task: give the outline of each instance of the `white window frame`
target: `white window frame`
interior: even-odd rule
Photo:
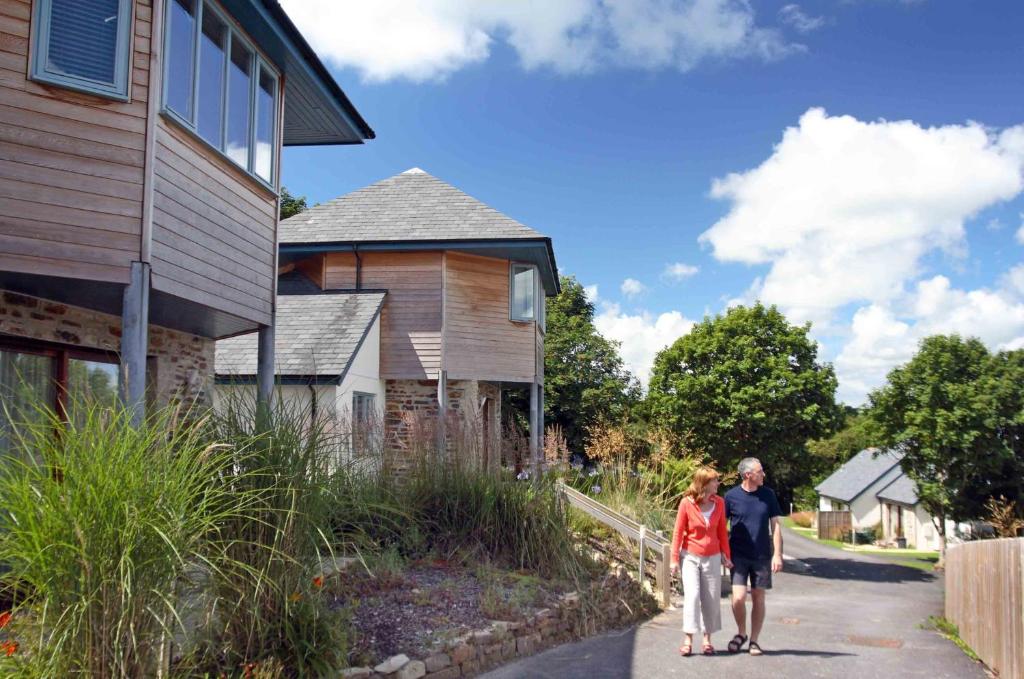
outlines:
[[[509,320],[516,322],[533,322],[537,321],[539,316],[538,309],[539,272],[538,267],[532,264],[512,261],[509,267]],[[514,311],[515,307],[515,279],[517,271],[525,270],[525,269],[533,270],[533,313],[530,317],[524,316],[517,316]]]
[[[278,177],[278,159],[277,148],[280,126],[281,74],[270,62],[263,57],[252,42],[244,36],[227,12],[212,0],[196,0],[196,11],[192,35],[193,67],[191,120],[168,105],[169,61],[166,56],[170,48],[170,16],[173,0],[165,2],[164,33],[164,65],[161,112],[182,126],[205,145],[268,188],[275,190]],[[221,148],[201,136],[198,129],[198,99],[200,72],[200,55],[203,15],[207,11],[212,11],[225,26],[228,34],[225,50],[225,67],[221,98]],[[230,81],[229,76],[232,44],[237,40],[251,53],[248,107],[249,133],[247,159],[244,166],[229,156],[225,150],[227,143],[228,100],[227,91]],[[271,165],[269,178],[262,177],[255,171],[255,157],[257,126],[257,98],[261,71],[266,71],[274,80],[274,99],[273,103],[274,123],[271,133]]]
[[[54,71],[48,68],[47,62],[50,43],[50,30],[52,11],[52,0],[36,0],[33,7],[32,26],[32,46],[30,58],[30,79],[69,89],[120,101],[129,101],[129,95],[131,67],[132,36],[134,32],[134,0],[119,0],[118,11],[118,29],[115,52],[114,77],[113,82],[106,82]]]
[[[352,411],[353,425],[355,425],[357,420],[368,419],[366,416],[372,416],[376,411],[376,394],[371,392],[354,391],[352,393]],[[365,399],[368,403],[368,412],[363,413],[364,418],[360,418],[360,414],[358,413],[357,402],[360,399]]]

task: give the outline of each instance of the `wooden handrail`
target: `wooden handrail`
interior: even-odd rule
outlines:
[[[644,567],[647,549],[654,552],[656,565],[656,586],[661,595],[661,605],[666,608],[671,605],[671,579],[670,575],[671,555],[671,543],[662,536],[639,523],[584,494],[569,487],[563,481],[558,481],[556,487],[561,496],[571,505],[587,514],[601,523],[614,529],[625,537],[638,542],[639,548],[639,579],[642,584],[645,578]]]

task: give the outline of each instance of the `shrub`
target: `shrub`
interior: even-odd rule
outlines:
[[[804,511],[791,513],[790,516],[791,519],[795,525],[804,528],[810,528],[813,526],[814,518],[814,512]]]
[[[220,483],[218,477],[231,463],[229,452],[222,446],[204,443],[197,427],[176,424],[171,411],[160,411],[141,427],[132,427],[130,412],[76,403],[76,424],[66,426],[56,415],[41,408],[42,417],[18,423],[13,431],[22,461],[8,457],[0,470],[0,561],[9,568],[0,577],[17,602],[14,614],[26,635],[19,640],[20,652],[12,658],[21,676],[68,677],[156,676],[164,671],[173,634],[182,627],[182,610],[175,592],[186,583],[194,564],[206,561],[217,544],[219,526],[246,512],[247,497]]]

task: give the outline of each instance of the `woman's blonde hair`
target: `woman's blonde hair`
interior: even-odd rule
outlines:
[[[706,498],[708,485],[713,481],[719,479],[720,475],[717,471],[710,467],[702,467],[696,471],[690,485],[684,493],[684,497],[688,497],[695,502],[699,502]]]

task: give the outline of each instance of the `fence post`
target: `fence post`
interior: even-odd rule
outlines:
[[[645,581],[645,571],[644,567],[645,553],[646,529],[646,525],[641,525],[639,529],[639,581],[642,587]]]
[[[663,607],[667,609],[671,604],[671,545],[667,543],[663,543],[662,548],[661,577],[660,589],[662,590],[662,599]]]

